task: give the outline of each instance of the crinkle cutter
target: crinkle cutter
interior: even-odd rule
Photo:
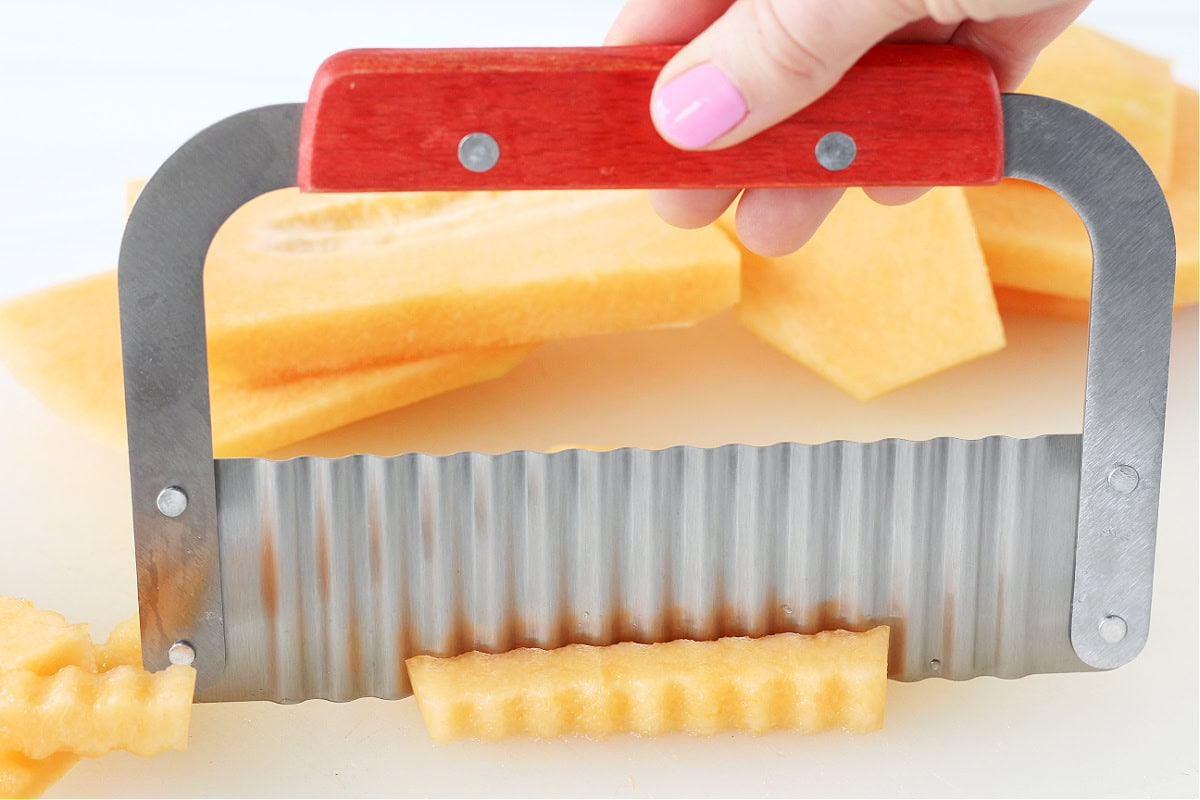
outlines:
[[[674,49],[358,50],[336,54],[319,69],[307,103],[260,107],[218,122],[181,147],[148,182],[129,218],[119,258],[120,309],[141,623],[146,667],[195,663],[198,700],[397,698],[410,692],[403,659],[412,654],[739,635],[892,625],[891,675],[902,680],[1114,668],[1131,660],[1146,642],[1149,624],[1175,262],[1173,226],[1161,188],[1136,151],[1106,124],[1077,108],[1042,96],[1001,95],[983,57],[952,46],[883,45],[868,53],[831,92],[795,117],[729,150],[685,154],[668,146],[652,128],[647,106],[653,80]],[[1006,176],[1039,182],[1067,198],[1085,222],[1095,251],[1083,433],[1012,439],[844,442],[589,452],[369,456],[272,460],[213,458],[201,279],[207,247],[227,215],[258,194],[295,184],[305,191],[992,184]]]

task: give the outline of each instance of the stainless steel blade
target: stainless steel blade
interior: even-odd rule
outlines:
[[[199,700],[401,697],[410,693],[403,659],[418,653],[502,652],[516,647],[700,638],[892,625],[890,672],[894,678],[1005,676],[1085,668],[1071,650],[1068,634],[1080,439],[1068,435],[1018,439],[849,442],[594,452],[422,455],[274,461],[241,459],[217,461],[219,533],[226,628],[226,667],[219,684],[198,694]]]

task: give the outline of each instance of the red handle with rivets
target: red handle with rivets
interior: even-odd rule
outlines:
[[[684,152],[663,141],[650,120],[649,99],[657,74],[676,49],[671,47],[456,50],[352,50],[333,55],[319,68],[302,121],[298,184],[305,191],[374,191],[451,189],[771,187],[831,185],[975,185],[999,182],[1003,169],[1003,123],[996,81],[987,60],[970,50],[945,45],[880,45],[866,54],[829,93],[793,117],[737,146],[710,152]]]

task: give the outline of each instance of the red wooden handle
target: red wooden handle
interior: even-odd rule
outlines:
[[[795,116],[735,147],[709,152],[682,152],[661,139],[650,120],[649,99],[656,76],[676,48],[658,47],[470,50],[351,50],[334,55],[323,64],[315,77],[302,122],[298,184],[305,191],[372,191],[441,189],[774,187],[828,185],[973,185],[999,182],[1003,169],[1003,118],[995,78],[985,58],[967,49],[944,45],[882,45],[867,53],[828,94]],[[460,143],[471,133],[486,133],[498,145],[499,157],[487,171],[470,171],[460,159]],[[831,170],[817,161],[817,143],[831,131],[851,136],[857,149],[850,166]],[[489,142],[474,153],[488,164]]]

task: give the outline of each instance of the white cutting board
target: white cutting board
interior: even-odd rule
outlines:
[[[966,795],[1194,795],[1197,790],[1197,316],[1195,308],[1176,316],[1151,639],[1134,663],[1112,673],[890,685],[887,725],[873,736],[741,735],[430,745],[412,701],[196,706],[188,751],[145,760],[123,753],[80,763],[50,796],[671,795],[961,796]],[[152,4],[37,3],[8,2],[0,35],[0,88],[19,113],[0,126],[7,190],[0,199],[0,297],[111,265],[120,231],[121,184],[129,176],[148,174],[183,138],[226,113],[251,105],[302,98],[308,74],[321,56],[348,45],[594,44],[619,3],[571,4],[544,2],[339,3],[340,17],[326,20],[317,5],[209,3],[190,11]],[[1031,435],[1080,429],[1086,331],[1078,324],[1011,318],[1007,350],[863,405],[744,334],[727,314],[693,329],[639,333],[547,345],[504,379],[445,395],[289,449],[288,454],[371,451],[544,448],[563,443],[649,446],[936,436]],[[93,624],[97,638],[136,607],[125,456],[93,444],[48,413],[0,368],[0,589]],[[1183,62],[1184,76],[1195,82],[1195,29],[1192,3],[1131,4],[1100,0],[1093,21]],[[130,124],[148,108],[157,109],[152,121]]]

